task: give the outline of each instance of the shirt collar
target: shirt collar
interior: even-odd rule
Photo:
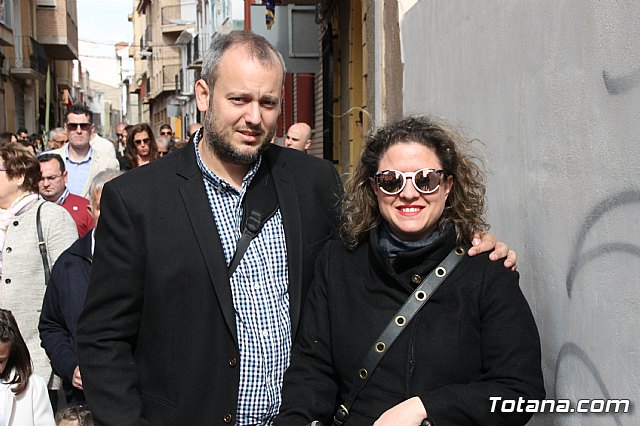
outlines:
[[[62,205],[70,193],[67,187],[65,185],[65,189],[63,193],[55,202],[58,205]]]
[[[200,140],[205,128],[201,128],[194,136],[194,149],[195,149],[198,166],[202,173],[204,178],[209,182],[217,189],[221,189],[221,188],[238,193],[242,193],[244,189],[250,184],[260,165],[262,160],[262,155],[260,155],[256,161],[252,164],[247,173],[243,178],[242,189],[239,191],[232,185],[214,173],[204,162],[199,151],[198,147]]]
[[[81,161],[77,162],[73,160],[69,157],[69,146],[70,142],[69,142],[64,146],[63,150],[64,148],[65,159],[76,164],[79,164],[87,162],[91,160],[92,158],[92,150],[93,152],[91,145],[89,146],[89,150],[85,156]]]

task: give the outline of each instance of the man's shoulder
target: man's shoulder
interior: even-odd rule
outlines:
[[[97,150],[94,147],[93,151],[91,161],[99,165],[100,169],[113,169],[118,170],[120,169],[120,165],[118,161],[115,156],[116,155],[111,155],[105,151]]]
[[[63,203],[62,202],[62,206],[66,208],[69,206],[77,206],[85,208],[89,205],[90,201],[86,198],[75,194],[69,193],[67,197]]]
[[[56,154],[62,157],[63,161],[64,160],[66,155],[65,152],[65,148],[63,145],[63,147],[44,152],[48,154]]]
[[[90,141],[90,145],[97,151],[116,156],[115,155],[115,148],[114,144],[110,141],[98,135],[97,135]]]
[[[147,193],[157,187],[165,187],[172,184],[175,180],[179,168],[178,163],[184,164],[180,157],[184,156],[185,152],[176,152],[175,155],[171,155],[154,161],[146,165],[129,170],[117,179],[108,183],[111,186],[139,192]],[[193,164],[190,168],[197,169],[197,165],[194,158]],[[188,149],[188,146],[180,150]]]
[[[65,255],[75,258],[79,256],[84,258],[85,257],[91,257],[92,234],[92,230],[82,237],[78,238],[72,245],[61,254],[61,258]]]
[[[263,153],[273,167],[282,167],[296,174],[305,174],[314,175],[320,170],[330,170],[331,164],[329,161],[316,157],[294,149],[281,147],[276,145],[272,145]]]

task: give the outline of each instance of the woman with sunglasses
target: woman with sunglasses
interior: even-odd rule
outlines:
[[[150,127],[146,122],[132,126],[127,132],[127,140],[124,158],[121,163],[121,170],[129,170],[149,163],[158,159],[158,151],[154,135]]]
[[[320,257],[291,356],[291,364],[284,377],[281,411],[275,425],[303,425],[315,420],[329,426],[335,418],[347,425],[504,425],[524,425],[532,415],[526,412],[504,412],[489,398],[537,400],[545,397],[541,368],[539,336],[531,311],[518,285],[518,273],[489,260],[488,253],[470,257],[465,255],[474,231],[488,229],[484,215],[484,176],[474,157],[462,150],[469,145],[447,125],[425,117],[412,117],[387,125],[368,137],[360,161],[347,185],[342,211],[341,239],[329,241]],[[421,282],[430,274],[441,277],[439,286],[423,288]],[[413,314],[398,313],[405,302],[416,307]],[[460,258],[455,268],[443,262]],[[397,332],[395,340],[387,338]]]

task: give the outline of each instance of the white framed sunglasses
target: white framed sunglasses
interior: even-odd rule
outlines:
[[[429,168],[424,168],[413,172],[403,172],[396,170],[386,170],[377,172],[374,176],[376,183],[382,192],[388,195],[395,195],[400,193],[405,187],[408,179],[410,178],[415,189],[419,192],[425,194],[429,194],[434,192],[439,188],[442,176],[446,175],[443,169],[438,170]]]

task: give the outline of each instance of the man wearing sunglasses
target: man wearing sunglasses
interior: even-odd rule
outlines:
[[[164,136],[169,138],[173,138],[173,133],[172,129],[170,125],[165,123],[166,124],[162,124],[159,128],[158,135],[160,136]]]
[[[68,135],[69,141],[64,147],[50,151],[61,156],[65,163],[65,167],[68,173],[67,187],[71,193],[86,198],[90,197],[89,190],[92,179],[101,171],[110,169],[119,171],[119,164],[114,155],[93,148],[90,143],[94,127],[92,121],[93,114],[89,108],[83,105],[77,104],[67,110],[65,118],[65,128]]]
[[[265,38],[249,32],[235,31],[214,38],[203,59],[202,77],[195,85],[196,101],[205,123],[186,146],[165,158],[134,170],[104,186],[102,197],[104,201],[96,236],[96,249],[85,307],[78,325],[77,344],[84,389],[97,423],[112,425],[201,425],[206,424],[271,425],[280,407],[280,387],[318,254],[336,229],[338,206],[343,187],[332,163],[271,144],[281,110],[285,65],[281,55]],[[265,198],[278,201],[274,211],[252,237],[238,263],[233,262],[239,235],[245,234],[242,203],[260,193],[273,194]],[[253,192],[253,180],[261,184]]]

